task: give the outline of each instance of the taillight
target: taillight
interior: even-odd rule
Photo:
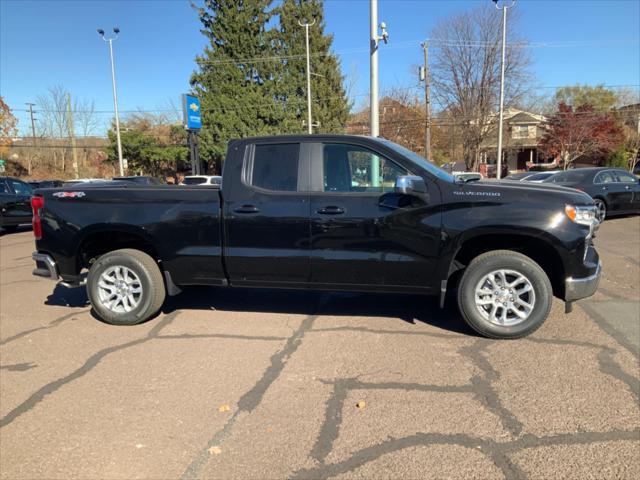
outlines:
[[[31,198],[31,203],[33,214],[32,220],[33,232],[36,239],[42,239],[42,228],[40,215],[40,211],[44,206],[44,198],[41,196],[35,196]]]

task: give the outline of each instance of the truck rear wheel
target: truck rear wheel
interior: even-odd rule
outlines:
[[[510,339],[523,337],[533,332],[541,326],[549,315],[553,293],[549,278],[539,265],[530,258],[517,252],[505,250],[497,250],[480,255],[470,262],[461,279],[458,292],[458,303],[460,311],[470,327],[483,336],[500,339]]]
[[[105,322],[116,325],[135,325],[148,319],[158,312],[164,301],[166,294],[162,275],[156,262],[147,254],[141,251],[133,249],[121,249],[104,254],[92,265],[87,278],[87,293],[95,313]]]

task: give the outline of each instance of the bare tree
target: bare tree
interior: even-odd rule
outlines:
[[[93,135],[98,127],[100,126],[100,122],[96,114],[95,107],[95,102],[92,100],[80,100],[76,99],[74,103],[74,122],[76,125],[76,129],[82,137],[87,137]]]
[[[41,137],[50,137],[63,139],[69,136],[69,131],[67,101],[68,91],[61,85],[57,85],[48,89],[47,93],[42,95],[38,95],[36,102],[38,107],[40,119],[38,123]],[[59,157],[62,172],[66,171],[66,158],[68,153],[66,148],[54,148],[52,153],[54,164]]]
[[[434,61],[430,69],[434,96],[441,108],[448,111],[455,120],[457,133],[463,146],[463,156],[468,168],[476,169],[478,161],[478,147],[491,130],[490,125],[495,118],[499,96],[501,44],[501,16],[492,6],[486,5],[453,16],[439,22],[431,32],[430,45],[436,47],[433,55]],[[512,105],[523,96],[530,78],[528,71],[531,61],[523,40],[516,35],[517,16],[512,14],[508,26],[508,41],[505,66],[505,107]]]
[[[74,122],[76,126],[76,130],[80,133],[82,139],[81,143],[86,143],[86,137],[92,136],[100,125],[100,122],[96,114],[95,107],[95,102],[92,100],[80,100],[76,99],[74,102]],[[82,166],[85,167],[87,163],[89,152],[87,148],[82,148]]]

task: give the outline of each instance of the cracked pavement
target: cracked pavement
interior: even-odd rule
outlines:
[[[477,337],[463,323],[449,299],[445,311],[438,310],[435,299],[407,296],[193,288],[167,301],[162,313],[152,321],[133,327],[108,326],[92,317],[83,288],[70,290],[31,275],[32,233],[25,231],[0,237],[0,479],[257,478],[599,478],[640,478],[640,217],[609,220],[601,227],[596,243],[604,264],[603,280],[595,297],[576,303],[573,313],[564,316],[563,304],[555,300],[549,320],[531,337],[515,341],[494,341]]]

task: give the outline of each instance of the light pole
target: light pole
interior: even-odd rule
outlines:
[[[503,130],[504,90],[505,61],[506,39],[506,29],[507,9],[514,6],[516,0],[511,0],[511,5],[503,4],[502,8],[498,4],[498,0],[492,0],[498,10],[502,9],[502,40],[501,63],[500,99],[499,104],[499,117],[498,136],[497,159],[497,167],[496,178],[501,179],[502,163],[502,152]]]
[[[370,0],[370,105],[370,122],[371,136],[376,138],[379,134],[378,101],[378,49],[379,41],[383,40],[385,44],[388,42],[388,33],[384,22],[379,25],[383,33],[378,36],[378,15],[377,0]]]
[[[118,107],[115,71],[113,49],[113,41],[117,39],[120,31],[118,27],[113,27],[114,36],[110,38],[105,38],[105,33],[103,29],[98,29],[97,31],[104,41],[108,42],[109,46],[111,64],[112,84],[115,114],[116,134],[120,176],[124,176],[124,164],[122,150],[120,131]]]
[[[308,133],[311,134],[313,133],[311,100],[310,63],[309,40],[309,27],[315,24],[315,20],[311,23],[304,23],[304,24],[299,21],[298,22],[300,26],[305,27],[306,41],[306,69],[307,91],[307,113]]]
[[[372,137],[379,137],[378,75],[378,51],[379,41],[383,40],[385,44],[388,42],[388,34],[386,30],[386,25],[383,21],[380,25],[382,33],[378,36],[378,15],[377,0],[370,0],[370,128]],[[372,155],[370,165],[371,170],[370,174],[371,180],[371,186],[376,187],[380,186],[380,158],[376,155]]]

